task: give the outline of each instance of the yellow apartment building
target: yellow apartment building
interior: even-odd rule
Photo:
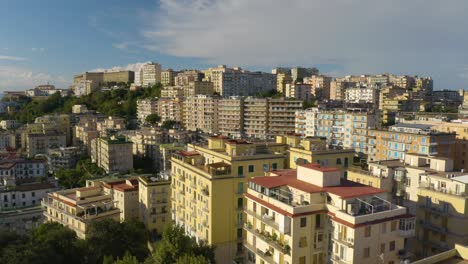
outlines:
[[[254,176],[262,176],[266,172],[285,168],[286,158],[284,154],[285,146],[276,144],[250,143],[240,140],[230,140],[223,136],[209,138],[208,145],[203,146],[188,144],[188,151],[182,151],[173,155],[172,162],[172,182],[171,186],[172,192],[172,218],[177,224],[182,225],[188,234],[194,237],[199,241],[205,241],[217,247],[215,253],[217,263],[227,263],[235,260],[240,261],[243,257],[243,225],[245,218],[243,211],[245,205],[243,197],[247,181]]]
[[[132,150],[133,144],[131,141],[127,141],[124,137],[117,137],[113,136],[109,138],[97,138],[92,140],[91,145],[91,159],[93,163],[102,168],[108,173],[126,173],[132,169],[133,169],[133,157]]]
[[[385,190],[355,183],[341,179],[341,173],[337,168],[323,167],[317,164],[298,165],[297,170],[281,170],[264,177],[256,177],[250,180],[246,194],[247,204],[245,211],[248,219],[244,226],[247,235],[244,243],[246,250],[246,263],[314,264],[337,263],[398,263],[408,257],[404,249],[404,237],[414,235],[414,218],[407,215],[406,208],[393,204],[385,199]]]
[[[375,161],[393,159],[404,159],[405,154],[417,154],[453,158],[455,153],[454,145],[456,134],[436,131],[425,126],[414,124],[398,124],[396,125],[390,126],[388,130],[381,130],[371,129],[367,131],[368,143],[368,161]]]
[[[44,198],[42,203],[45,209],[44,214],[46,221],[55,222],[59,223],[75,231],[78,237],[84,239],[86,236],[86,231],[89,223],[93,221],[97,221],[110,218],[119,221],[121,212],[112,199],[112,195],[104,192],[102,188],[98,186],[90,187],[66,190],[50,193]]]
[[[171,194],[170,178],[165,175],[158,176],[150,175],[147,175],[138,177],[139,185],[139,219],[145,224],[146,228],[152,232],[161,233],[165,225],[171,221],[171,216],[170,212],[171,204],[170,200]]]
[[[289,145],[288,152],[288,168],[296,169],[298,165],[301,165],[311,163],[318,163],[324,166],[332,166],[338,168],[344,177],[346,174],[346,168],[352,164],[356,152],[352,149],[342,149],[336,148],[336,149],[327,147],[326,138],[322,137],[311,137],[301,138],[300,135],[291,133],[283,136],[276,136],[276,142],[279,143]]]

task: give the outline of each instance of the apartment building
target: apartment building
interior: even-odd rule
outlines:
[[[117,117],[113,116],[109,116],[109,117],[101,121],[98,121],[96,125],[97,131],[98,131],[100,136],[103,137],[107,137],[113,134],[117,131],[120,131],[126,129],[126,122],[125,118]]]
[[[175,84],[175,80],[174,80],[178,73],[178,72],[175,71],[171,69],[166,69],[168,70],[161,71],[161,84],[164,86],[172,86]]]
[[[219,132],[218,111],[218,104],[219,98],[210,96],[202,95],[197,95],[197,96],[186,98],[184,102],[184,115],[183,122],[184,126],[187,130],[196,131],[202,131],[206,133],[216,134]]]
[[[177,98],[160,98],[158,101],[158,110],[157,112],[161,118],[162,122],[166,121],[171,120],[179,122],[183,122],[184,118],[184,99],[180,97],[175,97]]]
[[[304,77],[303,83],[312,85],[313,89],[321,91],[321,98],[326,100],[330,100],[330,87],[332,79],[331,77],[323,75],[313,75],[309,77]]]
[[[0,131],[0,150],[4,150],[9,148],[14,149],[15,147],[15,136],[13,133],[9,132]]]
[[[75,231],[78,237],[84,239],[86,236],[86,231],[89,225],[93,221],[97,221],[105,219],[113,219],[120,222],[120,210],[112,199],[113,198],[111,194],[105,192],[101,186],[92,186],[81,188],[64,190],[50,193],[43,199],[42,204],[45,209],[44,214],[46,221],[59,223]]]
[[[91,145],[91,159],[93,163],[102,168],[108,173],[126,173],[132,169],[133,169],[133,158],[132,151],[133,143],[127,140],[123,137],[117,137],[113,136],[109,138],[97,138],[92,140]]]
[[[7,178],[11,178],[15,180],[19,180],[36,179],[47,176],[47,165],[45,161],[41,160],[36,160],[16,159],[12,160],[6,159],[4,160],[0,160],[0,179]]]
[[[106,178],[95,180],[87,180],[87,187],[59,191],[50,193],[44,198],[42,203],[45,208],[44,215],[47,221],[57,222],[75,231],[79,238],[85,238],[87,228],[91,222],[110,218],[119,221],[138,220],[142,221],[148,229],[153,232],[161,232],[162,228],[170,219],[169,206],[170,190],[169,186],[170,182],[169,178],[165,177],[149,175],[142,175],[138,177],[134,176],[127,176],[123,178]]]
[[[356,86],[357,82],[344,78],[336,78],[335,80],[331,81],[330,86],[330,100],[344,101],[345,97],[345,92],[348,88]]]
[[[182,86],[165,86],[161,91],[161,97],[166,98],[179,97],[183,97],[185,93],[185,88]]]
[[[74,76],[74,83],[72,89],[76,96],[87,95],[95,91],[104,83],[129,83],[134,81],[135,77],[135,73],[132,71],[110,71],[108,72],[87,72],[80,74]]]
[[[61,147],[63,148],[49,149],[47,153],[47,164],[49,173],[54,173],[62,169],[70,169],[75,168],[76,164],[80,160],[82,153],[82,149],[78,147]]]
[[[377,106],[379,103],[379,97],[380,93],[377,87],[369,86],[364,86],[362,87],[357,87],[347,88],[345,92],[345,102],[353,104],[373,104]]]
[[[146,228],[152,232],[161,233],[165,225],[171,221],[171,180],[167,175],[154,176],[152,175],[147,175],[138,177],[139,185],[139,219],[145,224]]]
[[[342,176],[346,177],[347,169],[352,164],[355,153],[353,149],[341,149],[329,148],[324,137],[310,137],[302,138],[301,135],[295,134],[289,134],[282,136],[276,136],[276,143],[281,144],[285,144],[289,146],[288,151],[288,168],[294,169],[301,165],[312,163],[317,163],[323,166],[332,166],[340,170]]]
[[[151,86],[157,83],[161,82],[161,71],[162,73],[161,65],[157,63],[151,62],[142,66],[140,70],[141,85],[144,86]]]
[[[201,82],[204,76],[205,75],[201,72],[197,70],[187,70],[185,71],[179,72],[175,77],[175,82],[174,82],[176,86],[186,86],[191,82]]]
[[[378,113],[372,110],[358,108],[354,108],[327,110],[318,108],[309,108],[309,109],[297,111],[295,121],[295,132],[307,136],[315,136],[327,138],[327,143],[336,147],[351,148],[361,155],[367,154],[367,129],[379,126],[379,118]]]
[[[190,81],[185,87],[184,91],[184,95],[185,97],[189,97],[199,95],[212,95],[214,94],[214,90],[213,83],[204,81]]]
[[[157,98],[153,98],[149,99],[138,99],[137,102],[137,118],[140,124],[144,124],[146,121],[146,117],[152,114],[158,113],[158,102]]]
[[[172,159],[172,219],[178,224],[183,226],[188,235],[195,237],[199,241],[205,241],[216,247],[215,253],[216,263],[228,263],[243,258],[243,232],[242,227],[244,220],[243,210],[245,206],[243,196],[247,182],[251,177],[264,175],[266,171],[283,169],[285,164],[284,145],[259,143],[250,143],[240,140],[230,140],[225,137],[209,137],[207,146],[188,144],[188,151],[182,151],[175,154]]]
[[[246,71],[238,67],[228,68],[224,65],[220,65],[217,67],[208,69],[204,71],[205,76],[204,80],[212,82],[213,86],[215,92],[222,96],[243,96],[252,95],[277,89],[276,76],[272,74],[259,72],[252,72]]]
[[[52,115],[46,115],[39,117],[36,118],[34,122],[36,124],[40,124],[44,125],[44,130],[50,128],[56,129],[59,133],[62,133],[66,135],[66,144],[69,145],[72,143],[72,129],[71,118],[69,114],[56,114]]]
[[[80,118],[79,123],[75,125],[74,129],[73,138],[73,145],[81,145],[85,147],[88,154],[90,154],[91,148],[91,144],[92,140],[99,137],[99,132],[97,129],[97,124],[100,119],[96,116],[90,115],[92,116],[88,116]]]
[[[248,203],[244,211],[247,217],[244,227],[247,235],[244,245],[247,252],[247,263],[398,263],[405,258],[401,253],[405,246],[403,237],[414,234],[414,218],[407,217],[406,208],[393,204],[385,198],[384,190],[343,180],[338,169],[331,167],[324,167],[317,164],[298,165],[297,170],[282,170],[270,173],[270,176],[256,177],[250,180],[245,197]]]
[[[283,98],[278,99],[268,99],[268,134],[271,136],[294,132],[295,124],[295,115],[296,111],[301,110],[303,105],[303,101],[297,100],[287,100]]]
[[[24,149],[28,158],[32,158],[39,154],[47,154],[48,149],[55,148],[66,147],[66,135],[55,131],[46,131],[48,132],[33,134],[29,133],[24,135],[25,139],[25,143],[23,146]]]
[[[1,121],[0,122],[0,128],[6,130],[13,130],[19,128],[21,126],[21,122],[17,120],[3,120]]]
[[[159,146],[164,143],[168,143],[168,139],[166,134],[162,131],[158,129],[150,128],[142,128],[144,129],[126,131],[120,134],[126,136],[127,140],[133,143],[133,149],[132,151],[133,155],[144,158],[149,158],[152,162],[152,167],[155,171],[159,169]]]
[[[407,245],[416,254],[417,258],[428,257],[442,252],[454,247],[458,243],[465,243],[468,234],[462,230],[463,223],[467,221],[468,214],[466,209],[468,176],[465,172],[455,171],[453,166],[454,161],[450,159],[417,154],[407,154],[403,160],[388,160],[369,163],[369,169],[365,171],[353,170],[348,173],[348,179],[368,185],[374,186],[379,184],[393,190],[393,197],[398,203],[407,207],[410,213],[416,215],[416,238]]]
[[[368,161],[375,161],[391,159],[404,159],[405,154],[409,153],[444,157],[453,158],[455,153],[455,141],[456,137],[455,133],[438,132],[425,125],[411,124],[399,124],[388,127],[388,130],[369,129],[367,133],[368,139]]]
[[[249,97],[244,99],[244,129],[246,136],[256,138],[261,138],[266,139],[268,132],[268,120],[269,114],[268,99],[262,98],[257,98]]]
[[[277,73],[276,78],[277,76],[277,91],[282,94],[285,95],[286,87],[287,84],[291,84],[293,80],[292,79],[291,75],[287,73]]]
[[[313,88],[311,84],[295,83],[293,84],[286,84],[284,94],[286,98],[290,98],[304,101],[311,102],[316,96],[317,95],[315,87],[314,86]]]
[[[218,111],[218,126],[220,134],[226,136],[233,138],[239,138],[243,137],[244,133],[244,98],[240,97],[231,97],[229,98],[224,98],[219,100]]]

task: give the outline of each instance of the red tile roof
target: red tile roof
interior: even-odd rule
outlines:
[[[180,151],[179,154],[186,157],[189,156],[194,156],[201,155],[196,151]]]
[[[123,183],[124,184],[120,184],[113,186],[114,189],[120,191],[125,192],[134,191],[138,190],[138,186],[130,185]]]
[[[308,163],[310,164],[297,165],[299,166],[307,168],[312,169],[319,171],[324,172],[338,171],[338,169],[334,167],[322,167],[320,164],[316,163]]]
[[[257,177],[251,179],[251,181],[266,188],[273,188],[287,185],[293,188],[301,190],[308,193],[327,192],[346,199],[349,198],[379,194],[385,192],[385,190],[365,185],[342,179],[339,186],[322,187],[306,182],[297,179],[297,170],[280,170],[272,173],[273,176]]]

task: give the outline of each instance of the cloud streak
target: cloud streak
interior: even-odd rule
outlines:
[[[129,71],[133,71],[135,72],[141,68],[144,64],[149,63],[147,62],[136,62],[138,63],[129,64],[125,66],[114,66],[107,68],[98,68],[88,71],[91,72],[100,72],[125,71],[125,70]]]
[[[468,60],[468,52],[466,48],[468,41],[468,17],[464,12],[468,7],[468,1],[458,0],[441,1],[437,0],[331,0],[294,0],[288,1],[252,0],[162,0],[151,21],[141,33],[147,49],[174,56],[199,58],[208,63],[216,64],[220,63],[245,66],[309,65],[334,64],[341,74],[390,72],[426,75],[432,75],[439,84],[446,84],[451,86],[468,85],[466,78],[460,78],[458,65]]]
[[[11,61],[25,61],[28,59],[23,57],[10,56],[4,55],[0,55],[0,60]]]
[[[62,76],[53,76],[47,73],[39,72],[35,72],[21,67],[11,66],[4,66],[0,65],[0,91],[13,90],[23,90],[32,88],[40,84],[50,83],[54,84],[58,87],[67,88],[71,83]]]

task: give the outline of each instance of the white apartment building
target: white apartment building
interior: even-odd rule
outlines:
[[[297,111],[296,115],[295,132],[308,136],[315,136],[326,137],[328,144],[345,148],[353,148],[358,153],[367,154],[367,129],[376,127],[379,123],[379,117],[377,113],[366,109],[356,108],[349,108],[345,110],[324,110],[317,108],[309,108],[311,109]]]
[[[213,83],[214,91],[223,96],[239,96],[254,95],[263,92],[270,91],[276,89],[276,76],[273,74],[258,72],[251,72],[243,70],[240,67],[228,68],[224,65],[221,65],[215,68],[211,68],[205,71],[205,80]]]
[[[194,131],[200,130],[206,133],[210,133],[215,134],[219,132],[218,127],[218,104],[219,98],[210,96],[202,95],[198,95],[193,97],[188,97],[184,102],[184,114],[183,123],[186,129]]]
[[[141,82],[143,86],[150,86],[155,84],[159,82],[161,82],[161,72],[162,70],[161,65],[157,63],[152,62],[147,64],[143,65],[140,71],[140,76]]]
[[[158,113],[158,102],[157,98],[152,98],[150,99],[138,99],[137,102],[137,118],[140,124],[144,124],[147,116],[153,114]]]
[[[375,87],[370,86],[368,87],[359,87],[347,88],[345,91],[345,101],[348,103],[365,103],[378,104],[380,91]]]

